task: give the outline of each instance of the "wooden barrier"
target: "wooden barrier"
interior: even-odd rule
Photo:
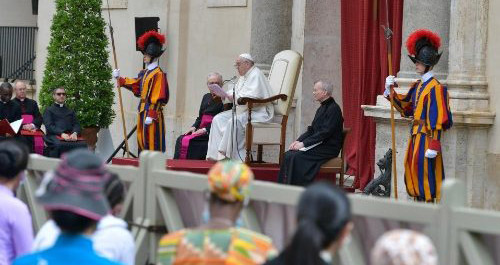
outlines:
[[[500,246],[487,246],[484,236],[500,238],[500,212],[468,208],[465,201],[466,193],[463,183],[453,179],[444,182],[442,203],[438,205],[369,197],[363,195],[349,194],[356,225],[352,236],[340,251],[335,264],[352,265],[368,264],[367,257],[375,239],[385,231],[399,227],[415,227],[430,236],[438,249],[440,264],[482,264],[487,265],[500,264],[494,250],[500,248]],[[123,216],[128,221],[136,220],[138,224],[133,230],[137,246],[137,264],[154,263],[158,240],[165,230],[174,231],[187,227],[182,215],[182,202],[176,200],[175,191],[202,192],[208,188],[206,175],[165,170],[165,157],[162,153],[144,151],[141,154],[139,167],[121,166],[109,166],[110,170],[119,174],[123,181],[129,183],[129,191]],[[35,229],[39,228],[46,219],[46,214],[34,201],[34,191],[39,182],[39,173],[55,168],[59,160],[32,155],[28,167],[27,177],[21,188],[21,193],[32,212]],[[294,207],[304,188],[259,181],[255,181],[252,188],[251,200],[263,203],[282,205],[286,207]],[[245,226],[256,231],[266,231],[254,208],[246,207],[242,215]],[[369,225],[382,223],[375,230],[375,236],[369,239]]]

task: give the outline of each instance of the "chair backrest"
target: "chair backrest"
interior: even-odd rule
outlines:
[[[293,99],[302,63],[302,57],[298,52],[290,50],[284,50],[275,55],[269,74],[269,81],[273,91],[273,95],[284,94],[288,96],[286,101],[278,100],[274,102],[273,101],[275,114],[280,115],[288,115]]]

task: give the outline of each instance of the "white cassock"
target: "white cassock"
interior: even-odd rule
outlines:
[[[232,110],[228,110],[218,114],[213,119],[209,136],[207,155],[207,159],[220,160],[227,158],[238,160],[245,160],[245,127],[248,121],[248,111],[246,105],[237,105],[236,110],[236,124],[234,132],[232,129],[233,125],[232,118]],[[234,88],[236,99],[232,102],[237,102],[237,98],[246,97],[257,99],[262,99],[271,97],[272,90],[268,80],[258,67],[253,66],[245,75],[239,78]],[[274,117],[274,109],[271,102],[265,105],[255,106],[252,109],[252,122],[268,122]],[[231,90],[226,93],[232,95],[233,91]],[[231,142],[231,137],[234,140]]]

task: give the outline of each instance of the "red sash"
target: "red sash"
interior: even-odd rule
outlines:
[[[43,136],[43,132],[41,130],[31,131],[21,129],[21,135],[28,136],[33,136],[34,141],[33,144],[33,148],[34,152],[38,154],[43,155],[44,142],[42,136]],[[22,124],[28,124],[33,123],[34,118],[33,115],[25,114],[22,115],[23,120]]]
[[[187,156],[189,144],[190,140],[194,138],[199,136],[200,135],[196,135],[190,134],[192,135],[187,135],[182,138],[181,143],[181,147],[179,157],[179,159],[187,159]],[[200,129],[203,128],[207,127],[212,121],[214,116],[205,114],[202,117],[201,123],[199,127]]]

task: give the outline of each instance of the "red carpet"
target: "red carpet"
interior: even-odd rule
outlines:
[[[168,159],[166,162],[166,169],[176,171],[186,171],[190,172],[203,174],[207,174],[210,168],[215,162],[203,160],[184,160]],[[256,179],[258,180],[276,182],[278,177],[279,169],[278,164],[263,164],[259,165],[252,165],[251,168],[254,173]],[[112,164],[117,165],[126,165],[139,166],[139,161],[135,158],[112,158]],[[331,174],[319,174],[317,179],[329,180],[333,181],[335,176]]]

